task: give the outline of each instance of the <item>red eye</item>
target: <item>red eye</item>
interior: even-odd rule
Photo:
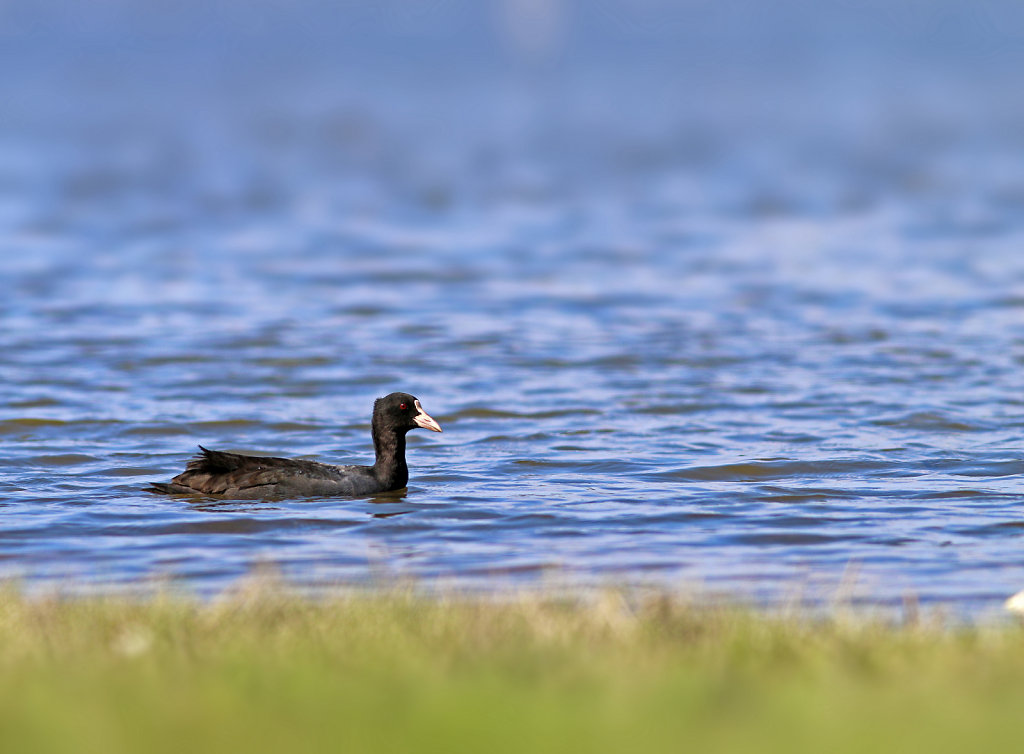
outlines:
[[[402,410],[406,410],[407,408],[407,404],[405,403],[401,403],[399,407],[401,411]]]

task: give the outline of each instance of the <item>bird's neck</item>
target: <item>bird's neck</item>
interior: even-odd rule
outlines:
[[[372,428],[372,435],[376,456],[373,468],[374,475],[384,486],[386,491],[405,487],[408,481],[408,469],[405,457],[406,442],[405,433],[397,431],[392,428],[380,428],[375,422]]]

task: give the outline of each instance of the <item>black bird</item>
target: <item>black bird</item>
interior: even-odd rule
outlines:
[[[203,494],[235,499],[304,497],[309,496],[365,496],[404,488],[408,481],[408,469],[405,458],[406,432],[419,427],[441,432],[441,426],[422,409],[420,402],[412,395],[397,392],[375,400],[372,418],[372,435],[376,456],[374,466],[345,465],[339,466],[304,460],[253,456],[210,450],[200,446],[201,453],[189,461],[185,471],[166,483],[152,483],[151,491],[165,493]]]

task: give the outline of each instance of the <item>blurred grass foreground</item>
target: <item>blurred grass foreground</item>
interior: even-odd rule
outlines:
[[[609,591],[571,599],[535,594],[500,600],[454,596],[422,596],[410,591],[345,592],[317,601],[276,587],[248,586],[209,603],[180,596],[31,598],[10,587],[0,597],[0,744],[3,751],[147,752],[266,751],[412,752],[675,751],[998,751],[1015,739],[1024,703],[1024,631],[1014,624],[953,625],[940,619],[901,621],[835,616],[756,613],[658,594],[648,595]]]

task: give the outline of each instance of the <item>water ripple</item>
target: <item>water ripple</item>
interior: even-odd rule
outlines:
[[[276,53],[217,43],[216,66],[185,45],[143,55],[105,26],[81,36],[62,23],[45,66],[27,45],[0,45],[2,101],[15,103],[0,127],[0,280],[0,442],[0,576],[94,586],[166,576],[211,593],[267,560],[309,587],[400,577],[483,590],[539,583],[701,585],[776,602],[807,586],[848,584],[855,569],[865,598],[952,601],[983,609],[1024,587],[1022,333],[1021,179],[1019,69],[985,53],[913,71],[907,57],[873,52],[846,65],[796,66],[803,44],[786,65],[709,57],[721,39],[651,48],[632,68],[574,26],[573,44],[594,46],[592,62],[536,77],[451,50],[443,73],[426,64],[435,34],[387,34],[417,48],[386,55],[389,73],[372,65],[374,43],[326,45],[291,79]],[[398,389],[415,393],[446,431],[409,435],[410,488],[368,500],[225,501],[152,495],[145,487],[182,469],[199,444],[344,463],[372,460],[369,415],[374,397]],[[402,65],[424,64],[424,86],[396,85]],[[683,91],[714,91],[715,97],[665,97]],[[780,22],[771,50],[795,28]],[[337,77],[356,60],[361,76]]]

